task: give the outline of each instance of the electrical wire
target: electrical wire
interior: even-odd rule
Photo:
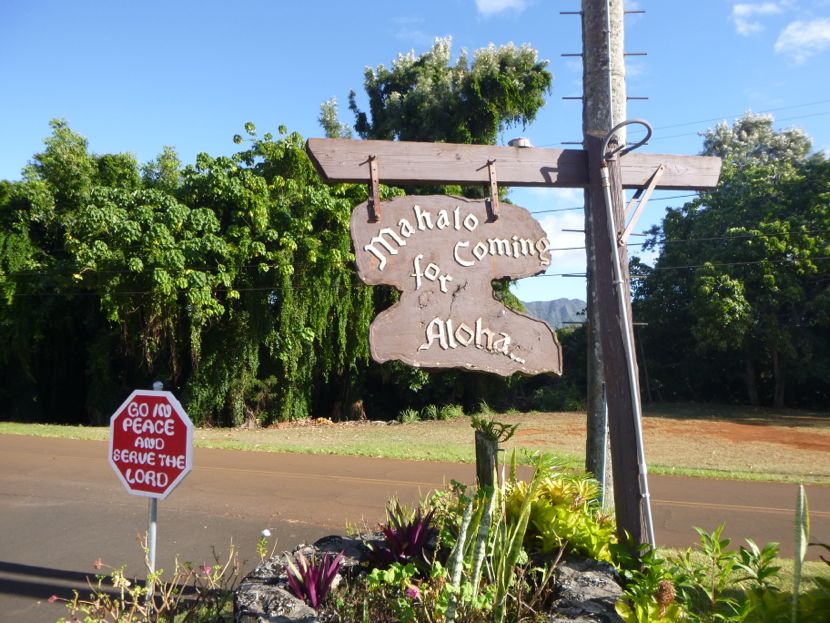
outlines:
[[[690,270],[695,269],[706,268],[710,266],[718,268],[756,265],[765,264],[776,264],[793,263],[793,258],[783,258],[778,260],[770,259],[748,261],[730,262],[709,262],[704,264],[700,264],[677,266],[660,266],[650,267],[650,270],[656,271]],[[537,275],[528,278],[552,277],[574,276],[574,273],[545,273]],[[816,256],[818,257],[804,258],[808,261],[821,261],[830,260],[830,256]],[[640,280],[647,277],[644,275],[630,275],[631,280]]]
[[[768,109],[755,114],[762,115],[781,111],[820,105],[830,103],[830,99],[825,99],[814,102],[798,104],[775,108]],[[728,116],[722,116],[705,119],[655,127],[654,130],[661,130],[700,124],[721,121]],[[736,115],[730,115],[727,117],[737,118],[741,117],[744,113]]]
[[[573,207],[530,211],[530,214],[539,214],[571,211],[584,210],[584,206],[575,206]],[[648,201],[651,203],[659,201],[667,201],[682,198],[687,198],[698,197],[698,193],[690,193],[692,194],[675,195],[666,197],[652,198]]]
[[[729,118],[736,119],[742,117],[744,113],[739,114],[725,115],[710,118],[655,127],[655,131],[692,126],[705,123],[719,122]],[[830,103],[830,99],[818,100],[818,101],[768,109],[754,113],[757,115],[764,115],[785,110],[789,110],[814,106]],[[792,116],[774,120],[776,123],[830,115],[830,111],[823,111],[821,112]],[[689,136],[700,135],[700,132],[687,132],[673,135],[653,137],[649,142],[659,141]],[[539,147],[552,147],[556,145],[570,144],[568,143],[555,143],[553,144],[542,145]]]

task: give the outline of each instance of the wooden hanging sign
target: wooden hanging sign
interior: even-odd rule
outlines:
[[[494,298],[491,281],[503,277],[518,279],[543,273],[551,263],[550,244],[543,229],[527,210],[511,204],[502,204],[496,219],[487,202],[441,195],[437,196],[404,196],[385,202],[377,221],[365,202],[354,209],[351,219],[351,231],[359,277],[368,285],[389,284],[401,291],[400,301],[378,315],[371,325],[369,339],[372,356],[376,361],[399,360],[416,367],[437,368],[462,368],[508,376],[519,371],[527,374],[562,373],[562,354],[556,336],[546,323],[510,309]]]

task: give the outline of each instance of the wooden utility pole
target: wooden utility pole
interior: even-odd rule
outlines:
[[[644,543],[643,524],[644,504],[648,504],[642,493],[648,489],[644,477],[645,466],[639,464],[636,450],[639,432],[639,412],[632,409],[632,387],[639,394],[637,378],[632,385],[629,375],[634,374],[626,360],[623,332],[632,330],[621,323],[618,297],[621,290],[625,295],[624,305],[630,306],[625,245],[617,245],[624,224],[622,188],[617,160],[612,172],[611,193],[616,233],[614,242],[610,238],[606,200],[600,173],[606,163],[602,145],[612,129],[626,118],[626,97],[624,59],[624,0],[582,0],[583,68],[583,140],[588,155],[589,185],[585,191],[586,213],[585,222],[587,254],[589,346],[589,399],[593,399],[589,412],[586,468],[598,478],[610,482],[605,476],[606,436],[606,408],[613,469],[613,496],[619,533],[627,532],[635,543]],[[615,289],[612,267],[612,253],[619,253],[624,276],[622,289]],[[604,389],[604,404],[597,404],[601,385]],[[619,144],[624,144],[625,134],[619,134]]]
[[[589,135],[601,143],[613,127],[626,118],[626,96],[623,48],[623,21],[624,13],[622,0],[582,0],[583,107],[583,136],[587,148]],[[594,211],[588,208],[594,202],[602,201],[601,188],[591,186],[584,190],[587,279],[587,341],[588,383],[586,457],[586,470],[603,484],[603,500],[607,503],[613,496],[612,462],[608,460],[608,435],[606,390],[601,341],[601,321],[597,296],[597,253],[595,232]]]

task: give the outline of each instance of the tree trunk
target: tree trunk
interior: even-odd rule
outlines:
[[[751,406],[755,407],[760,406],[760,400],[759,396],[754,362],[751,357],[747,356],[745,363],[745,378],[748,398]]]
[[[781,365],[779,350],[775,349],[772,354],[774,389],[773,405],[777,408],[783,408],[785,403],[785,396],[786,380],[784,370]]]

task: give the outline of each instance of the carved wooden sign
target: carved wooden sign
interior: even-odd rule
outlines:
[[[448,196],[405,196],[382,202],[380,219],[370,222],[367,202],[356,207],[351,216],[351,231],[359,276],[367,285],[389,284],[401,291],[400,301],[374,318],[369,337],[372,356],[378,362],[396,359],[414,366],[433,368],[456,367],[490,372],[507,376],[517,372],[536,374],[547,372],[561,374],[562,356],[556,336],[546,323],[509,309],[494,298],[491,281],[502,277],[523,278],[544,272],[551,262],[548,239],[539,223],[524,208],[502,203],[497,220],[491,219],[486,202]]]

